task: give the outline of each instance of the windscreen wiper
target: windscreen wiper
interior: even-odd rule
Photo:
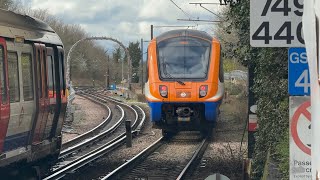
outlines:
[[[184,85],[186,84],[182,81],[179,80],[175,81],[182,85]]]
[[[166,67],[166,63],[162,63],[163,66],[164,74],[167,78],[174,79],[174,78],[171,74],[167,72]],[[175,81],[182,85],[184,85],[186,84],[182,81],[178,80]]]

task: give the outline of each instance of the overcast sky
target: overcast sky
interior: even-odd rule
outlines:
[[[79,24],[90,34],[94,36],[110,36],[118,39],[127,45],[129,41],[138,41],[142,38],[146,40],[150,40],[150,25],[158,26],[169,25],[186,25],[197,26],[192,28],[205,31],[211,34],[214,27],[214,24],[177,21],[178,18],[185,19],[191,18],[196,19],[216,20],[216,16],[197,5],[190,5],[189,2],[220,2],[216,0],[173,0],[184,12],[179,9],[169,0],[30,0],[22,0],[23,4],[32,8],[33,9],[47,9],[49,13],[61,19],[68,24]],[[155,27],[154,34],[156,36],[163,32],[174,28],[163,28]],[[221,8],[217,5],[203,5],[215,13]]]

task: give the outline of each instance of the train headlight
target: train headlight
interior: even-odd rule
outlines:
[[[202,97],[206,96],[207,95],[208,87],[207,85],[202,85],[201,87],[200,85],[199,92],[199,96]]]
[[[168,90],[167,86],[163,85],[160,85],[159,87],[160,95],[163,97],[167,98],[168,96]]]

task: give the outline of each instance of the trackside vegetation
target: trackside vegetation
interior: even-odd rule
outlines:
[[[282,179],[288,179],[289,163],[289,123],[287,83],[288,66],[287,59],[287,48],[255,48],[250,46],[250,0],[242,0],[239,4],[226,7],[222,14],[223,19],[216,33],[221,40],[225,59],[236,58],[238,62],[247,67],[253,69],[254,73],[254,86],[251,87],[255,94],[257,101],[258,109],[257,113],[259,126],[255,136],[256,140],[255,149],[253,157],[252,170],[252,179],[261,179],[262,177],[267,155],[269,150],[272,159],[278,164],[278,168],[282,175]]]

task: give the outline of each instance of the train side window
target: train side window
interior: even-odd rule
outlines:
[[[27,53],[22,53],[21,58],[22,69],[23,85],[23,92],[24,100],[26,101],[30,101],[34,99],[33,81],[32,65],[32,61],[31,54]]]
[[[145,77],[146,80],[144,81],[148,82],[149,74],[149,63],[148,58],[149,60],[149,53],[147,49],[147,55],[146,68],[146,79]]]
[[[42,58],[43,66],[42,66],[43,68],[44,80],[45,90],[44,88],[45,92],[45,97],[48,97],[48,93],[47,80],[48,80],[47,77],[48,73],[47,75],[47,67],[46,54],[44,49],[43,52],[43,58],[42,56],[43,60]]]
[[[37,57],[36,55],[37,59],[37,67],[38,75],[39,79],[38,77],[39,87],[38,86],[39,97],[43,98],[41,97],[43,97],[42,94],[42,80],[41,76],[42,78],[41,69],[41,62],[40,51],[38,48],[37,53]]]
[[[2,104],[6,104],[7,102],[7,96],[6,79],[6,73],[5,73],[6,71],[4,63],[5,58],[4,54],[4,50],[3,46],[0,45],[0,71],[1,69],[0,74],[0,80],[2,100]]]
[[[220,68],[219,72],[219,76],[220,82],[222,82],[223,84],[224,80],[224,73],[223,64],[223,60],[221,56],[221,52],[220,54],[220,58],[219,67]]]
[[[53,91],[53,92],[55,91],[54,86],[55,88],[55,78],[54,63],[52,56],[47,56],[47,61],[48,77],[48,85],[49,91]]]
[[[9,81],[9,89],[10,103],[19,102],[20,100],[19,82],[19,78],[18,63],[18,57],[16,52],[8,52],[8,63]]]
[[[63,95],[67,95],[65,93],[66,86],[65,81],[65,79],[64,74],[65,76],[64,67],[64,57],[63,53],[60,53],[59,64],[60,80],[60,87],[62,91],[63,89]]]

